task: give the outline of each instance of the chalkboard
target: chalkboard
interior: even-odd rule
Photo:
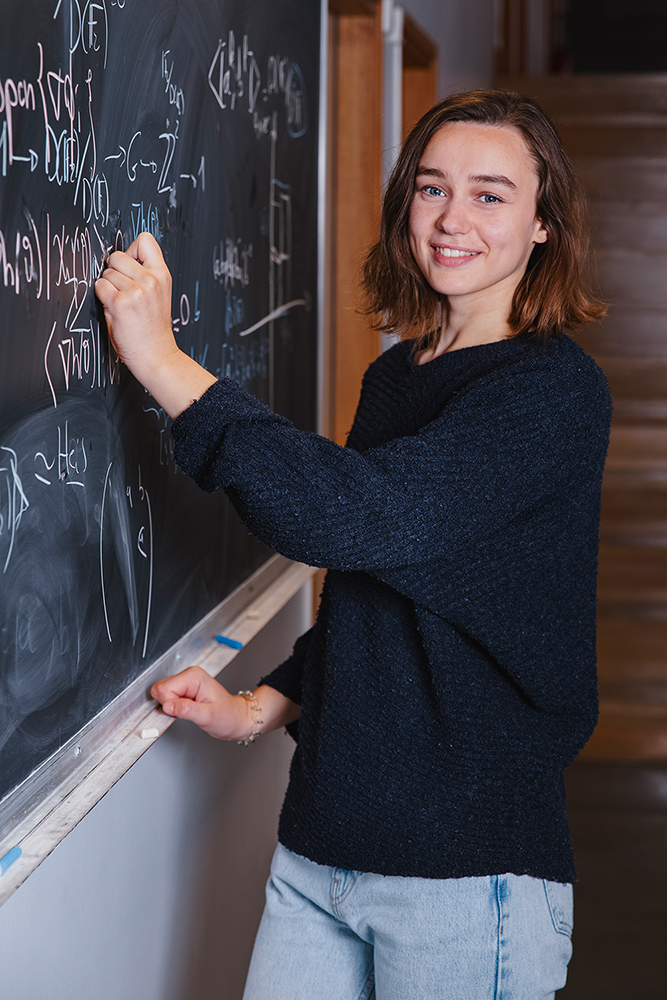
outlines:
[[[126,247],[141,230],[153,232],[174,275],[172,321],[179,345],[214,374],[230,375],[302,429],[316,428],[318,149],[320,9],[313,0],[3,0],[0,22],[0,618],[0,798],[7,796],[272,554],[245,530],[223,495],[206,496],[174,464],[168,418],[114,356],[92,287],[109,250]]]

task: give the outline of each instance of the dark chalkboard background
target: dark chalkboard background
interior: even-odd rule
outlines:
[[[205,496],[173,463],[168,419],[112,353],[92,286],[109,248],[126,246],[143,228],[154,232],[174,276],[173,322],[179,344],[215,374],[229,374],[304,429],[315,427],[319,3],[311,0],[2,0],[0,39],[0,798],[12,790],[270,555],[242,526],[224,496]]]

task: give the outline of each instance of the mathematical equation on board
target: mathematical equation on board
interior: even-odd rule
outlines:
[[[66,66],[49,64],[43,41],[36,41],[32,76],[0,78],[0,166],[2,177],[20,168],[28,175],[41,170],[51,184],[69,191],[75,222],[56,220],[48,210],[38,224],[26,203],[22,223],[9,233],[0,228],[0,273],[5,289],[49,300],[61,289],[68,295],[66,312],[48,332],[47,354],[53,351],[63,364],[64,390],[74,383],[85,382],[90,372],[87,359],[98,355],[99,331],[91,316],[94,284],[110,251],[126,247],[120,219],[130,217],[128,240],[147,230],[160,242],[167,225],[168,210],[179,205],[179,185],[206,193],[206,156],[186,151],[177,158],[182,121],[188,114],[187,92],[170,48],[160,51],[158,91],[162,94],[165,127],[154,135],[141,128],[119,139],[113,151],[100,150],[95,117],[98,77],[103,77],[109,58],[110,8],[125,11],[126,0],[57,1],[52,19],[65,18],[69,43]],[[262,114],[263,106],[276,96],[283,107],[286,130],[294,138],[308,130],[308,101],[299,64],[279,54],[269,54],[263,74],[246,34],[239,38],[231,31],[217,43],[208,74],[208,86],[221,110],[248,110],[257,139],[267,136],[272,146],[268,201],[269,271],[269,314],[246,330],[246,295],[231,291],[224,304],[224,332],[247,336],[298,306],[308,305],[307,296],[293,296],[289,284],[291,253],[291,189],[275,177],[275,150],[279,113]],[[252,292],[253,243],[243,245],[241,239],[224,235],[212,246],[212,278],[228,288]],[[183,291],[172,322],[176,333],[200,319],[202,311],[198,299]],[[101,57],[77,79],[73,66],[76,54]],[[98,362],[92,385],[105,386],[114,376]],[[111,190],[117,188],[118,174],[124,183],[124,204],[112,204]],[[128,185],[136,186],[146,197],[127,200]],[[55,406],[57,401],[47,359],[44,369]],[[233,375],[242,378],[249,365],[245,359]],[[32,146],[21,142],[21,134],[37,136]],[[36,130],[28,120],[34,116],[40,121]],[[261,376],[264,368],[254,369],[252,377]],[[64,362],[66,352],[71,363],[68,369]]]
[[[253,52],[250,48],[247,34],[238,40],[232,30],[226,37],[220,39],[208,73],[209,85],[221,109],[245,108],[253,117],[253,126],[258,137],[269,132],[271,125],[271,116],[262,113],[263,104],[267,103],[273,95],[279,95],[284,101],[286,112],[286,126],[291,137],[298,138],[308,130],[308,104],[304,80],[299,65],[286,57],[272,54],[268,57],[265,74],[261,73]]]
[[[37,38],[24,35],[11,63],[0,61],[0,301],[6,338],[30,342],[32,396],[41,400],[41,408],[0,431],[0,587],[10,596],[0,614],[0,633],[8,634],[10,612],[21,623],[10,654],[53,663],[47,684],[12,688],[0,670],[0,749],[28,712],[49,703],[97,653],[78,648],[70,622],[96,616],[109,643],[129,630],[131,644],[143,659],[150,649],[156,542],[153,508],[160,480],[149,479],[141,463],[128,461],[113,414],[125,377],[95,300],[94,287],[111,252],[123,249],[144,230],[163,244],[185,217],[207,219],[196,238],[204,245],[200,265],[174,272],[172,329],[190,355],[214,374],[231,376],[244,384],[271,385],[274,325],[297,309],[311,309],[309,290],[293,286],[293,189],[280,175],[279,136],[297,139],[309,130],[309,105],[302,71],[294,59],[274,50],[260,57],[250,35],[223,26],[210,37],[205,63],[195,72],[179,33],[145,54],[141,70],[147,105],[135,114],[112,94],[109,74],[122,72],[124,42],[140,0],[53,0],[48,18],[35,18]],[[239,236],[233,210],[211,212],[218,176],[233,153],[225,148],[223,157],[198,125],[203,114],[217,135],[222,121],[246,119],[249,154],[261,149],[266,170],[257,177],[259,221],[254,236]],[[168,416],[146,393],[132,419],[145,421],[153,469],[176,473]],[[40,592],[29,572],[31,545],[37,551],[47,538],[58,555],[47,558],[53,591]],[[111,577],[122,600],[108,600]],[[0,391],[10,376],[0,365]]]
[[[4,598],[0,604],[0,630],[4,638],[0,663],[0,751],[26,716],[47,706],[70,689],[92,664],[104,663],[104,646],[110,650],[116,641],[124,641],[140,664],[148,653],[154,607],[155,534],[151,491],[144,485],[142,466],[132,469],[124,459],[118,439],[110,432],[103,405],[86,409],[84,434],[75,400],[66,400],[59,409],[59,418],[54,424],[52,412],[42,410],[15,427],[0,447],[0,581]]]

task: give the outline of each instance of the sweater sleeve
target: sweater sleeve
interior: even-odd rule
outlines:
[[[260,683],[267,684],[297,704],[301,704],[302,696],[302,685],[304,666],[313,630],[311,629],[297,639],[292,654],[269,674],[261,678]]]
[[[311,433],[299,431],[228,379],[219,380],[173,424],[177,463],[206,490],[225,489],[244,522],[259,539],[289,558],[326,568],[369,572],[388,579],[404,568],[443,558],[452,563],[467,557],[471,550],[504,532],[554,495],[575,497],[582,483],[600,479],[606,446],[607,401],[603,381],[596,381],[591,370],[570,366],[566,373],[547,359],[531,359],[479,381],[416,434],[361,453]]]

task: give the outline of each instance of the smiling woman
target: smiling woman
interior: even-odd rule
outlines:
[[[380,238],[367,257],[364,274],[370,313],[377,315],[380,330],[418,339],[424,348],[484,343],[518,334],[558,335],[568,328],[600,318],[606,309],[587,288],[582,274],[589,243],[585,201],[578,182],[557,133],[545,113],[531,100],[504,90],[460,93],[438,104],[416,124],[405,143],[385,195]],[[462,249],[479,278],[481,297],[455,299],[463,285],[441,284],[442,270],[461,267],[444,261],[460,261]],[[444,310],[446,319],[445,338],[438,318]],[[477,319],[475,332],[468,324]],[[470,331],[464,338],[462,324]]]
[[[522,137],[513,130],[467,123],[453,123],[443,126],[428,143],[417,172],[416,188],[409,219],[410,249],[430,288],[447,297],[449,307],[447,329],[438,346],[437,351],[500,340],[512,334],[508,319],[514,294],[536,244],[545,243],[548,233],[536,215],[538,177]]]
[[[409,136],[386,193],[380,238],[365,264],[366,287],[380,326],[404,338],[369,366],[346,447],[296,429],[227,378],[216,380],[177,348],[169,324],[170,279],[155,240],[143,233],[126,254],[113,253],[97,288],[118,353],[172,417],[177,461],[205,490],[224,489],[253,533],[284,555],[328,570],[316,624],[253,692],[230,693],[195,666],[151,689],[167,714],[190,719],[218,738],[248,742],[261,732],[285,726],[297,741],[264,911],[246,985],[245,1000],[501,1000],[548,1000],[565,982],[572,926],[571,882],[576,878],[565,809],[563,772],[590,736],[596,720],[595,633],[597,537],[601,481],[611,409],[604,375],[563,330],[604,311],[582,288],[583,207],[570,166],[551,123],[535,104],[516,95],[491,91],[456,95],[429,111]]]

